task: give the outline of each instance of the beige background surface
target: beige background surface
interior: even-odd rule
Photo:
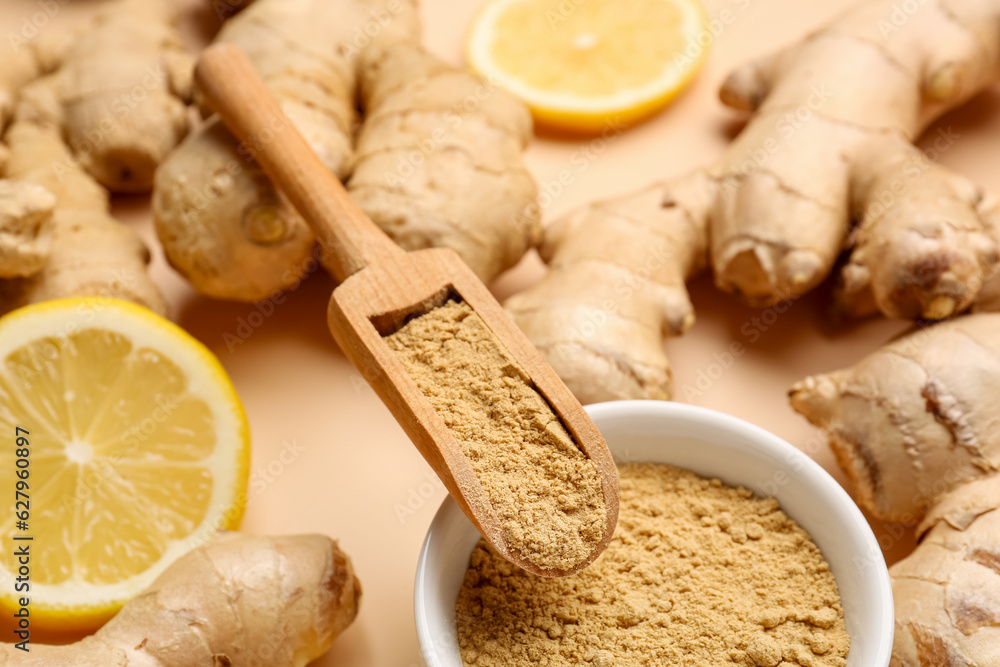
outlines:
[[[253,476],[244,529],[257,533],[322,532],[336,537],[354,560],[365,590],[360,618],[317,665],[409,667],[420,663],[411,607],[413,574],[422,538],[445,492],[372,391],[343,357],[325,329],[325,305],[333,284],[324,275],[315,275],[270,314],[253,318],[249,337],[242,326],[256,310],[253,306],[215,302],[198,296],[165,265],[150,230],[145,198],[118,200],[115,214],[147,235],[157,257],[153,274],[169,295],[173,317],[218,354],[244,400],[254,433]],[[809,452],[842,480],[827,448],[809,425],[790,410],[784,395],[790,384],[806,375],[848,365],[905,327],[902,323],[877,320],[842,330],[826,324],[824,294],[810,294],[779,316],[747,309],[714,290],[705,276],[691,286],[699,321],[688,335],[668,342],[679,399],[730,413],[764,427]],[[545,210],[548,219],[593,198],[619,193],[656,178],[676,174],[718,154],[741,120],[716,102],[715,91],[731,66],[797,38],[851,4],[851,0],[706,0],[710,16],[718,18],[728,8],[733,20],[718,33],[708,65],[689,91],[662,115],[605,143],[540,139],[528,151],[530,167],[543,185],[564,169],[573,169],[573,179]],[[993,89],[937,124],[961,135],[940,160],[995,192],[1000,190],[1000,89]],[[422,0],[427,45],[449,61],[460,63],[464,32],[479,3],[462,0]],[[41,29],[79,20],[101,3],[97,0],[3,0],[0,4],[0,37],[18,31],[47,5],[62,5],[54,19]],[[187,32],[193,46],[204,42],[217,28],[208,0],[183,0],[193,8]],[[497,295],[505,296],[537,279],[543,269],[534,255],[496,284]],[[875,524],[875,531],[891,559],[906,553],[912,537],[900,527]],[[735,340],[747,350],[724,369],[719,355]],[[246,339],[231,350],[223,340],[226,333]],[[580,150],[594,156],[580,169]]]

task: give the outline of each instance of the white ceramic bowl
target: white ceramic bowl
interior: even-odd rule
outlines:
[[[677,403],[657,401],[624,401],[588,406],[588,411],[607,441],[616,461],[669,463],[735,485],[742,485],[778,499],[784,511],[809,532],[829,563],[838,585],[851,641],[847,667],[886,667],[889,663],[893,632],[893,604],[889,577],[879,546],[864,517],[838,483],[815,462],[791,445],[764,430],[736,418],[710,410]],[[419,559],[415,585],[415,610],[417,630],[422,653],[428,667],[462,667],[456,636],[454,607],[472,551],[480,536],[450,498],[445,500],[431,525]]]

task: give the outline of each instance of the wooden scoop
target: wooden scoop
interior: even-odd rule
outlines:
[[[582,569],[604,550],[616,526],[619,506],[616,468],[606,443],[580,404],[487,289],[452,249],[441,248],[406,253],[387,237],[349,197],[340,182],[325,167],[287,117],[244,53],[230,45],[215,45],[204,52],[195,72],[196,82],[210,104],[242,144],[240,153],[255,158],[313,229],[324,254],[324,263],[340,283],[330,299],[328,322],[335,340],[378,394],[465,513],[495,550],[510,562],[532,573],[547,576],[562,576]],[[591,556],[571,571],[543,570],[508,546],[497,514],[458,442],[436,411],[383,340],[410,319],[443,304],[449,298],[460,299],[475,311],[504,347],[527,372],[535,389],[545,398],[579,446],[599,470],[607,513],[607,530]]]

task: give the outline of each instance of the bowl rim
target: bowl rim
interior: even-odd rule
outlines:
[[[869,552],[881,555],[881,549],[869,524],[858,506],[843,487],[817,462],[797,447],[763,428],[737,417],[708,408],[670,401],[648,400],[627,400],[598,403],[583,406],[594,421],[613,417],[618,418],[658,413],[657,418],[674,419],[741,432],[765,450],[795,458],[805,468],[800,471],[823,486],[826,497],[841,506],[850,517],[852,523],[860,527],[859,536]],[[434,641],[428,621],[421,608],[428,593],[426,584],[431,540],[454,520],[454,516],[465,517],[450,496],[446,496],[434,516],[421,547],[415,575],[413,604],[416,628],[422,661],[426,665],[434,664]],[[878,558],[876,564],[877,598],[886,601],[880,620],[875,667],[889,664],[893,640],[895,618],[891,581],[884,558]]]

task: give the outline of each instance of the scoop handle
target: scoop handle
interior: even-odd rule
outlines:
[[[313,230],[326,255],[322,261],[340,282],[369,265],[396,261],[404,252],[380,230],[351,199],[340,182],[321,161],[285,113],[244,52],[232,45],[218,44],[207,48],[198,61],[195,71],[195,81],[211,108],[219,114],[223,122],[241,143],[238,153],[247,160],[255,159],[275,184],[287,197]]]

